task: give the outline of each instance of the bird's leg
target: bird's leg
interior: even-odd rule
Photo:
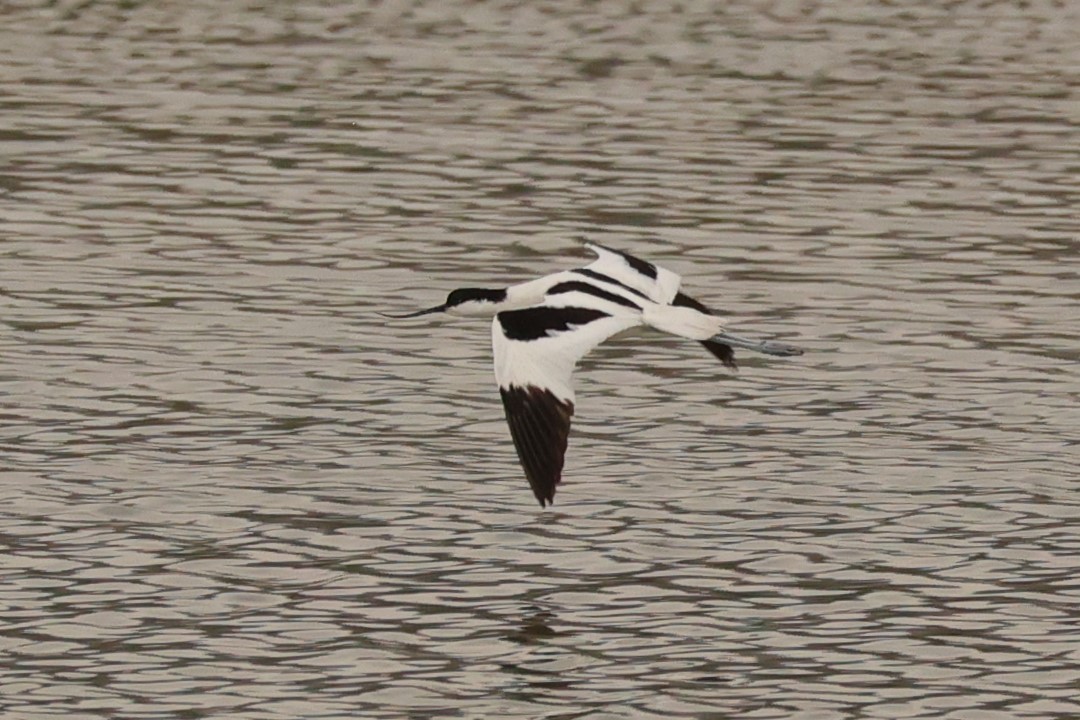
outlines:
[[[800,348],[788,344],[765,340],[761,341],[748,339],[725,332],[721,332],[713,336],[710,340],[726,344],[730,346],[774,356],[788,356],[801,355],[804,351]]]

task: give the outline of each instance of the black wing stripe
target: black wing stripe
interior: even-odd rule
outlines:
[[[726,313],[720,312],[716,312],[706,306],[697,300],[681,292],[678,292],[672,302],[672,305],[679,306],[688,307],[708,315],[723,315]]]
[[[594,245],[622,257],[634,271],[652,280],[656,280],[658,273],[656,266],[646,261],[622,251],[609,248],[594,242]]]
[[[630,308],[641,310],[641,306],[629,299],[619,294],[610,292],[594,285],[583,281],[565,281],[555,285],[547,291],[547,296],[572,292],[579,292],[609,301]]]
[[[620,281],[605,274],[586,268],[572,270],[572,272],[583,275],[592,279],[618,286],[642,298],[649,299],[646,294],[636,289],[631,287]]]
[[[608,313],[590,308],[574,307],[550,307],[541,305],[522,309],[504,311],[496,314],[507,340],[528,341],[544,338],[610,316]]]
[[[653,280],[657,278],[658,272],[656,266],[646,261],[626,253],[620,252],[620,253],[632,268],[639,273]]]
[[[547,390],[531,386],[523,387],[511,386],[507,388],[500,388],[508,423],[518,456],[534,494],[542,507],[553,501],[556,485],[560,483],[573,408],[572,403],[560,400]]]

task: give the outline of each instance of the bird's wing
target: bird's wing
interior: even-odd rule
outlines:
[[[606,339],[641,322],[640,314],[612,305],[610,311],[572,305],[556,306],[546,304],[527,308],[500,312],[495,317],[492,328],[495,372],[513,441],[530,486],[541,506],[553,502],[556,485],[560,482],[575,397],[572,388],[572,374],[579,359]],[[559,297],[573,301],[573,293]]]
[[[717,314],[693,298],[680,291],[681,277],[670,271],[625,253],[593,243],[587,243],[587,247],[597,255],[598,259],[578,272],[588,275],[595,280],[614,282],[646,297],[654,302],[692,308],[708,315]],[[727,367],[732,370],[738,370],[733,348],[724,343],[706,339],[700,343]]]
[[[732,370],[738,369],[733,348],[728,344],[709,339],[700,343],[725,366]],[[718,314],[695,299],[679,291],[671,304],[678,306],[689,307],[707,315],[714,315]]]
[[[654,302],[671,305],[679,290],[682,278],[676,273],[626,253],[594,243],[587,243],[586,247],[597,255],[597,259],[586,267],[586,271],[606,277],[643,295]]]

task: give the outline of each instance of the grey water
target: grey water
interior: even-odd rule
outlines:
[[[4,720],[48,718],[896,718],[1061,720],[1080,716],[1080,142],[1075,2],[696,2],[40,2],[24,0],[0,8],[0,706]],[[732,332],[800,344],[808,354],[782,360],[744,354],[734,375],[693,344],[642,331],[611,341],[584,360],[564,482],[551,509],[537,507],[515,457],[492,376],[488,322],[428,317],[391,323],[378,315],[436,305],[451,288],[512,283],[585,262],[584,238],[631,251],[683,274],[686,291],[730,316]]]

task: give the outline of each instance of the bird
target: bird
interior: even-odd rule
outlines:
[[[779,357],[802,355],[803,349],[784,343],[749,339],[726,332],[724,318],[681,291],[681,277],[672,271],[622,251],[589,241],[584,246],[596,256],[594,261],[580,268],[558,271],[540,278],[504,288],[463,288],[452,290],[441,305],[401,315],[384,315],[398,320],[438,313],[456,316],[492,316],[494,370],[513,444],[532,492],[542,508],[554,503],[555,489],[561,482],[576,397],[571,381],[578,361],[600,343],[625,330],[642,325],[698,342],[726,367],[736,371],[734,347]]]

